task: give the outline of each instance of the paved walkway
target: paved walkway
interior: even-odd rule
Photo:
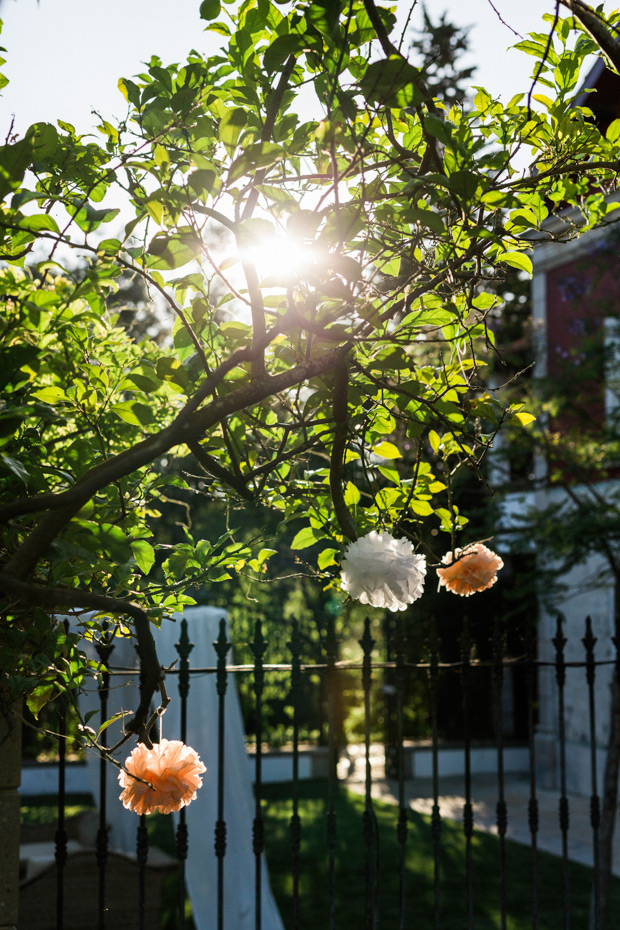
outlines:
[[[590,823],[590,801],[588,797],[569,795],[569,810],[568,854],[570,859],[589,866],[593,865],[592,829]],[[505,778],[505,796],[508,817],[507,838],[529,846],[532,840],[528,825],[529,780],[511,774]],[[538,848],[561,856],[562,842],[559,821],[559,792],[537,787],[536,792],[539,810]],[[475,829],[496,834],[497,778],[493,775],[472,775],[472,799]],[[440,777],[440,793],[439,802],[441,817],[462,821],[464,798],[464,782],[462,776]],[[405,780],[405,796],[407,805],[417,812],[431,815],[433,802],[432,779],[416,777]],[[396,780],[385,779],[382,752],[372,755],[373,798],[390,803],[397,803],[398,786]],[[339,773],[350,790],[363,794],[365,790],[365,770],[363,757],[356,754],[349,759],[340,759]],[[615,831],[614,844],[614,874],[620,876],[620,824]]]

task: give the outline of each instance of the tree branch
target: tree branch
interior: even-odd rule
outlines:
[[[201,360],[204,371],[208,375],[210,370],[204,350],[193,328],[184,312],[167,292],[164,287],[157,282],[154,278],[141,268],[117,256],[117,260],[121,266],[139,275],[146,281],[148,285],[155,287],[164,298],[173,312],[180,320],[183,326],[187,332]]]
[[[252,356],[247,348],[235,353],[210,376],[169,427],[149,437],[133,447],[96,466],[86,473],[68,490],[58,495],[44,495],[37,499],[38,506],[29,505],[29,510],[51,508],[21,544],[5,567],[6,574],[23,580],[32,572],[40,558],[64,527],[99,490],[114,481],[148,464],[174,446],[192,442],[213,426],[232,414],[251,407],[274,395],[316,376],[332,371],[350,350],[352,344],[348,342],[342,346],[276,375],[253,381],[222,397],[215,398],[207,407],[196,409],[205,393],[210,393],[216,385],[218,373],[234,367],[233,359],[240,361]],[[1,516],[5,518],[10,507],[12,517],[21,512],[8,504]]]
[[[558,0],[569,9],[575,18],[581,23],[585,30],[597,44],[613,69],[620,73],[620,48],[602,16],[588,5],[580,0]]]
[[[132,719],[125,728],[130,732],[138,734],[141,741],[149,745],[147,725],[152,697],[160,687],[162,679],[162,668],[159,661],[148,615],[136,603],[109,596],[70,588],[55,588],[35,583],[26,583],[4,573],[0,573],[0,590],[10,597],[30,606],[38,606],[53,612],[75,608],[90,609],[128,616],[133,620],[141,666],[141,695],[139,705]]]
[[[333,415],[335,422],[335,430],[331,455],[329,479],[331,495],[336,516],[342,532],[354,542],[357,538],[357,534],[354,520],[345,502],[342,484],[342,471],[348,433],[347,423],[348,409],[348,368],[344,359],[336,368],[334,374],[333,403]]]
[[[279,81],[269,98],[265,119],[260,138],[260,142],[267,142],[271,138],[276,118],[296,62],[295,55],[290,55],[281,72]],[[262,168],[256,174],[251,191],[246,202],[241,218],[242,221],[248,219],[252,214],[256,206],[258,195],[257,185],[262,184],[267,173],[267,168]]]
[[[235,475],[220,465],[218,461],[201,447],[199,442],[196,440],[187,442],[188,447],[194,456],[206,472],[227,484],[243,497],[250,502],[254,502],[255,498],[243,479]]]

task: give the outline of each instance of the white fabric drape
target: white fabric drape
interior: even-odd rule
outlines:
[[[197,751],[207,768],[197,799],[186,808],[189,842],[189,851],[186,868],[187,884],[197,930],[214,930],[217,924],[217,861],[214,850],[214,834],[217,817],[218,715],[215,674],[191,675],[188,704],[187,743]],[[227,828],[227,843],[224,861],[224,909],[226,930],[252,930],[255,926],[255,860],[252,848],[252,826],[254,814],[254,797],[245,747],[243,723],[234,677],[229,675],[225,703],[224,786],[224,817]],[[161,630],[155,632],[158,655],[162,665],[169,666],[179,658],[174,645],[179,641],[181,615],[188,621],[189,640],[195,645],[190,656],[190,667],[215,667],[217,658],[213,645],[218,636],[220,619],[226,617],[226,610],[209,607],[193,607],[176,616],[176,622],[163,621]],[[106,788],[107,820],[110,825],[110,846],[131,852],[135,851],[137,816],[124,809],[118,799],[120,791],[115,773],[109,768]],[[139,689],[137,676],[112,676],[108,716],[123,708],[136,708]],[[163,718],[163,735],[170,740],[180,738],[180,701],[177,689],[177,675],[167,677],[167,688],[172,701]],[[283,925],[270,888],[264,856],[262,866],[262,927],[266,930],[283,930]],[[113,666],[136,667],[136,653],[130,640],[118,640],[111,662]],[[89,774],[94,796],[99,799],[99,761],[93,753],[89,756]],[[83,713],[98,706],[98,697],[94,691],[84,698]],[[109,743],[113,744],[121,728],[109,727]],[[124,759],[131,748],[126,744],[118,755]]]

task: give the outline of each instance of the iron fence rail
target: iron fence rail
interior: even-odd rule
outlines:
[[[292,623],[289,643],[290,663],[264,663],[266,643],[261,623],[257,621],[251,646],[254,662],[242,665],[226,664],[231,646],[223,619],[215,645],[217,664],[212,667],[190,667],[191,646],[186,621],[181,621],[177,666],[168,673],[177,676],[181,716],[180,737],[185,742],[192,675],[216,675],[218,729],[217,818],[213,828],[213,852],[217,860],[217,930],[225,930],[224,872],[227,864],[227,829],[223,805],[227,788],[225,747],[226,699],[230,675],[251,675],[255,722],[253,846],[256,930],[261,930],[261,871],[266,840],[263,813],[263,761],[265,680],[270,672],[286,673],[292,725],[292,780],[289,788],[292,810],[289,826],[291,886],[290,930],[300,930],[304,926],[301,899],[301,842],[304,826],[300,813],[300,707],[304,674],[321,675],[325,684],[329,763],[325,789],[326,815],[324,841],[328,865],[329,929],[337,930],[338,908],[346,903],[337,881],[338,819],[336,804],[338,743],[335,702],[340,671],[359,672],[363,711],[364,757],[364,807],[360,827],[365,879],[364,924],[366,930],[382,927],[379,892],[380,872],[377,819],[374,807],[371,756],[373,682],[377,673],[390,669],[395,690],[397,811],[393,837],[398,851],[398,930],[414,925],[407,911],[406,853],[409,836],[405,784],[403,711],[407,684],[412,673],[423,676],[428,708],[432,764],[431,854],[433,863],[432,906],[424,925],[442,930],[442,816],[440,810],[438,691],[440,675],[455,671],[460,677],[463,727],[462,738],[464,785],[462,823],[465,845],[464,927],[474,929],[474,890],[472,848],[475,823],[472,781],[472,679],[483,670],[489,677],[497,763],[496,825],[498,840],[500,930],[506,930],[508,921],[506,847],[509,815],[505,787],[503,702],[506,670],[519,667],[524,669],[528,720],[529,787],[528,820],[531,855],[531,927],[538,930],[540,922],[538,852],[539,812],[537,795],[536,724],[537,672],[544,667],[554,669],[557,694],[559,765],[558,822],[562,840],[562,924],[569,930],[571,893],[568,857],[570,814],[567,784],[565,697],[567,669],[583,670],[587,696],[591,777],[590,813],[594,870],[592,930],[600,928],[599,873],[598,847],[601,807],[598,791],[595,686],[599,668],[620,665],[617,643],[615,659],[596,660],[591,618],[586,619],[582,661],[565,660],[566,640],[558,617],[552,661],[537,658],[534,628],[529,630],[524,651],[518,657],[508,656],[499,622],[494,625],[491,659],[473,659],[469,627],[466,620],[460,642],[460,661],[442,662],[436,630],[431,628],[427,661],[413,662],[407,659],[403,619],[396,618],[393,661],[373,661],[375,644],[368,619],[359,642],[362,660],[339,662],[333,621],[327,620],[323,662],[312,664],[302,661],[298,624]],[[65,706],[60,704],[59,735],[58,824],[56,834],[56,929],[65,930],[64,880],[67,859],[66,802],[66,737]],[[98,930],[106,930],[108,840],[106,824],[106,782],[109,766],[100,760],[100,802],[96,849],[98,874]],[[147,930],[146,879],[149,851],[144,815],[137,826],[136,847],[139,872],[135,913],[126,926]],[[183,808],[177,828],[178,888],[177,929],[185,930],[186,863],[191,840]],[[99,689],[101,721],[107,720],[107,697],[112,676],[136,671],[112,666],[113,648],[108,644],[99,652],[104,666]]]

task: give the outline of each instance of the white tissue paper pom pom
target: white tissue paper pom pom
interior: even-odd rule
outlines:
[[[412,544],[407,539],[396,539],[388,533],[372,531],[348,546],[342,564],[341,586],[351,597],[371,606],[393,610],[403,610],[422,595],[426,568],[425,556],[414,553]]]

